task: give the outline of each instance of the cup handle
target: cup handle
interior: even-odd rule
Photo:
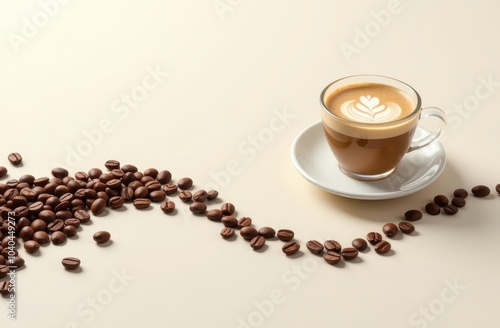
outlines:
[[[432,118],[437,119],[439,123],[437,127],[430,134],[423,138],[416,141],[413,141],[408,150],[408,152],[413,152],[411,151],[417,150],[424,147],[437,140],[443,135],[446,129],[447,124],[446,119],[446,115],[443,110],[435,107],[428,107],[421,110],[420,119],[427,119]]]

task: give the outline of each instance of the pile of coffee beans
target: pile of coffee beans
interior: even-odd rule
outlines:
[[[188,177],[183,177],[174,182],[170,171],[150,168],[140,172],[135,165],[129,164],[122,165],[116,160],[109,160],[104,163],[104,169],[94,167],[87,171],[78,171],[72,177],[66,169],[59,167],[52,169],[51,176],[36,177],[30,174],[23,175],[17,179],[9,179],[0,185],[0,279],[6,277],[10,269],[21,268],[26,261],[18,255],[19,240],[28,254],[35,254],[40,251],[40,246],[45,244],[62,245],[78,234],[78,228],[89,223],[93,216],[102,216],[107,214],[109,209],[118,209],[129,202],[138,210],[148,209],[153,203],[158,203],[161,212],[173,216],[178,202],[186,204],[193,215],[206,217],[210,221],[220,222],[223,226],[219,233],[222,238],[232,240],[239,236],[248,242],[250,248],[257,251],[265,249],[266,243],[271,240],[283,241],[282,251],[287,257],[299,253],[302,245],[295,239],[294,231],[284,228],[276,230],[268,226],[257,228],[249,216],[237,217],[235,205],[227,201],[217,208],[211,202],[219,197],[217,190],[195,190],[193,180]],[[331,239],[323,242],[316,240],[308,240],[305,247],[313,254],[322,256],[326,263],[335,265],[343,260],[350,261],[355,260],[360,254],[369,251],[370,244],[377,254],[390,254],[392,246],[383,236],[393,240],[399,233],[412,234],[416,227],[410,222],[422,220],[423,212],[417,209],[410,209],[404,213],[402,222],[386,222],[381,229],[382,233],[375,231],[368,232],[364,238],[358,237],[353,239],[350,246],[343,248],[339,242]],[[454,191],[452,197],[437,195],[423,208],[426,213],[433,216],[440,214],[455,215],[466,204],[467,190],[460,188]],[[111,239],[111,233],[107,231],[98,231],[93,234],[93,239],[97,244],[105,246]],[[80,258],[68,257],[61,260],[64,269],[74,270],[80,267]],[[490,193],[490,188],[484,185],[476,185],[470,191],[476,197],[487,197]],[[22,163],[22,156],[18,153],[12,153],[7,156],[10,163],[17,166]],[[8,282],[0,282],[0,294],[4,295],[8,294]],[[0,165],[0,178],[7,176],[8,169]],[[494,188],[500,195],[500,183]]]

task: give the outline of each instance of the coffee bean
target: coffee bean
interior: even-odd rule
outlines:
[[[193,214],[203,214],[206,212],[207,206],[205,203],[199,202],[192,202],[194,203],[190,204],[189,209]]]
[[[265,238],[262,236],[258,235],[254,237],[253,237],[250,242],[250,246],[255,250],[262,248],[265,244]]]
[[[397,226],[393,223],[385,223],[382,229],[384,234],[388,237],[394,237],[398,232],[399,231]]]
[[[434,197],[434,201],[438,206],[443,207],[449,203],[449,198],[444,195],[438,195]]]
[[[172,213],[174,211],[175,207],[175,203],[172,201],[165,201],[160,205],[160,209],[165,213]]]
[[[329,264],[333,264],[331,265],[338,264],[341,260],[341,256],[339,253],[331,251],[327,251],[323,256],[323,259]]]
[[[7,168],[3,166],[0,166],[0,178],[2,178],[6,176],[8,172]]]
[[[53,244],[55,245],[59,245],[63,244],[66,240],[66,235],[61,231],[56,231],[51,234],[51,239]]]
[[[126,201],[128,201],[133,200],[134,196],[134,190],[130,187],[127,186],[127,187],[122,188],[120,192],[120,196]]]
[[[377,253],[380,254],[384,254],[388,252],[391,248],[391,244],[388,242],[384,240],[382,240],[376,244],[374,248]]]
[[[197,202],[204,202],[206,201],[208,197],[208,193],[204,190],[197,190],[193,195],[193,200]]]
[[[496,192],[499,194],[500,194],[500,184],[497,184],[495,187]]]
[[[117,209],[122,207],[125,201],[123,197],[119,196],[114,196],[109,199],[108,204],[112,209]]]
[[[241,227],[251,226],[252,224],[252,219],[249,217],[243,217],[238,220],[238,226]]]
[[[406,211],[404,215],[406,220],[411,221],[416,221],[421,219],[422,217],[422,213],[418,210],[413,209],[413,210]]]
[[[92,214],[97,215],[102,214],[105,209],[107,205],[106,200],[105,200],[101,198],[97,198],[92,204],[90,208]]]
[[[368,245],[365,239],[361,238],[355,238],[351,243],[353,247],[359,251],[365,251],[368,246]]]
[[[441,209],[440,206],[435,203],[428,203],[425,207],[425,211],[429,214],[434,216],[440,214]]]
[[[225,215],[233,215],[235,211],[235,206],[231,203],[223,203],[221,207],[222,213]]]
[[[277,233],[277,237],[282,241],[288,242],[294,238],[294,233],[292,230],[286,229],[279,229]]]
[[[88,172],[88,177],[91,179],[98,179],[101,174],[102,176],[103,171],[99,168],[91,168]]]
[[[51,174],[55,177],[59,179],[63,179],[63,178],[68,176],[69,173],[67,169],[59,167],[58,167],[51,169]]]
[[[229,227],[236,227],[238,223],[238,221],[236,218],[236,217],[228,215],[229,216],[223,216],[221,220],[224,226]]]
[[[149,199],[145,198],[136,198],[133,202],[134,207],[137,209],[145,209],[149,207],[151,203],[151,202]]]
[[[25,226],[20,230],[19,234],[18,234],[20,238],[22,238],[25,242],[32,239],[33,235],[35,231],[31,226]]]
[[[462,188],[459,188],[455,190],[453,194],[455,197],[459,197],[465,199],[468,195],[468,194],[467,190],[466,190]]]
[[[160,182],[159,182],[155,180],[152,180],[145,183],[144,184],[144,185],[148,190],[150,193],[154,191],[160,191],[162,186],[161,186]]]
[[[80,222],[81,223],[88,223],[86,222],[90,221],[90,214],[85,210],[82,209],[78,210],[73,213],[74,217],[78,219]]]
[[[369,232],[366,237],[367,240],[370,244],[375,245],[381,241],[382,241],[382,235],[377,232]]]
[[[8,295],[12,292],[10,291],[11,289],[10,284],[8,280],[4,280],[6,281],[0,281],[0,295]],[[7,270],[7,272],[5,275],[11,270],[7,267],[8,266],[2,265],[0,269],[0,278],[3,276],[1,272],[5,271],[3,269],[4,266]]]
[[[51,232],[62,231],[64,227],[64,221],[60,219],[55,219],[55,220],[47,224],[47,230]]]
[[[398,224],[399,229],[400,229],[403,233],[408,234],[412,233],[415,229],[414,225],[408,222],[404,221],[403,221]]]
[[[223,214],[221,210],[217,209],[211,209],[213,210],[208,210],[206,213],[207,218],[210,220],[215,221],[219,221],[223,218]]]
[[[258,230],[258,234],[262,236],[267,239],[273,238],[276,234],[276,230],[270,227],[263,227]]]
[[[114,178],[112,178],[112,179],[106,182],[105,185],[110,188],[113,189],[120,189],[122,187],[122,183],[120,179]]]
[[[42,245],[49,243],[50,239],[49,235],[44,231],[35,231],[33,235],[32,239]]]
[[[234,236],[235,232],[234,228],[226,227],[222,229],[220,233],[221,236],[226,239],[231,237]]]
[[[72,257],[64,257],[61,262],[64,267],[69,270],[73,270],[78,268],[80,266],[81,262],[78,258]]]
[[[63,229],[64,234],[68,237],[74,237],[77,233],[77,228],[74,226],[70,225],[66,225]]]
[[[151,192],[150,191],[149,197],[151,201],[156,202],[160,202],[166,199],[166,194],[164,191],[160,190],[155,190]]]
[[[111,234],[107,231],[99,231],[93,234],[93,239],[94,239],[96,243],[101,244],[105,243],[110,240],[111,236]]]
[[[156,177],[157,181],[158,181],[162,184],[166,184],[169,183],[172,177],[172,175],[170,171],[166,170],[163,170],[159,171]]]
[[[471,191],[475,197],[484,197],[490,194],[490,188],[484,185],[476,185],[478,186],[474,186]]]
[[[47,223],[44,220],[40,219],[36,219],[34,220],[33,220],[30,227],[31,227],[34,232],[41,231],[45,231],[47,227]]]
[[[159,171],[155,168],[149,168],[145,170],[144,170],[143,174],[145,175],[143,176],[148,176],[153,178],[156,179],[159,173]]]
[[[21,257],[17,255],[14,258],[14,262],[13,266],[11,263],[11,266],[15,269],[21,268],[25,264],[25,260]]]
[[[40,246],[37,241],[31,240],[29,240],[24,242],[23,246],[27,253],[34,253],[39,250]]]
[[[214,190],[209,190],[207,193],[207,199],[210,200],[216,199],[218,196],[218,191]]]
[[[296,242],[292,241],[291,242],[287,242],[287,243],[283,245],[282,250],[287,256],[290,255],[295,254],[300,248],[300,244]]]
[[[181,200],[181,201],[185,202],[189,202],[192,198],[192,193],[189,191],[185,190],[181,190],[178,195]]]
[[[355,259],[358,255],[358,251],[356,248],[350,247],[345,247],[341,252],[342,257],[346,260],[351,260]]]
[[[449,204],[445,206],[444,205],[443,209],[446,214],[451,215],[456,215],[454,214],[458,213],[458,208],[456,206]]]
[[[177,185],[170,183],[168,183],[162,187],[163,191],[169,196],[175,194],[178,190],[178,189]]]
[[[111,171],[112,170],[121,168],[120,167],[120,162],[116,160],[112,160],[111,158],[111,160],[107,160],[104,165],[107,169]]]
[[[193,185],[193,181],[192,179],[188,177],[184,177],[179,180],[177,184],[178,188],[182,190],[186,190],[190,189]]]
[[[453,205],[460,208],[465,206],[466,204],[466,202],[464,198],[458,197],[454,197],[451,202],[452,204]]]
[[[16,152],[8,154],[8,158],[9,162],[13,164],[14,165],[18,165],[22,163],[22,156],[18,153]]]
[[[326,240],[324,243],[324,248],[329,252],[335,252],[340,253],[342,249],[342,247],[340,243],[338,241],[334,240]]]
[[[324,248],[324,247],[319,241],[315,240],[311,240],[306,243],[306,245],[307,249],[314,254],[318,254],[322,252]]]
[[[134,198],[145,198],[149,197],[149,192],[147,188],[141,185],[134,190]]]
[[[130,164],[126,164],[121,167],[121,170],[126,173],[129,172],[133,173],[138,172],[138,168],[134,165]]]
[[[240,231],[240,235],[246,240],[250,240],[257,236],[258,234],[258,230],[251,226],[243,226]]]

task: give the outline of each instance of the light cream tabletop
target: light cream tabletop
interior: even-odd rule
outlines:
[[[379,1],[250,1],[246,0],[162,1],[99,1],[39,0],[0,3],[0,69],[2,137],[0,161],[10,172],[0,183],[27,173],[49,177],[52,167],[61,166],[74,173],[100,167],[110,158],[143,169],[152,168],[171,170],[174,182],[183,177],[192,177],[195,189],[218,189],[219,200],[208,205],[216,209],[226,202],[234,203],[238,217],[251,216],[255,227],[291,228],[302,248],[298,256],[287,257],[282,251],[282,240],[268,240],[264,249],[255,252],[242,237],[227,241],[219,236],[222,225],[192,214],[176,196],[168,197],[177,203],[176,215],[164,215],[156,202],[151,210],[139,211],[129,204],[119,211],[109,209],[79,230],[78,235],[61,246],[47,245],[34,256],[18,249],[27,264],[16,272],[15,320],[9,319],[8,298],[0,298],[0,327],[219,327],[230,328],[281,327],[498,327],[499,259],[498,246],[500,199],[494,188],[500,181],[498,148],[500,113],[500,47],[498,41],[500,5],[492,1],[383,0]],[[290,148],[297,134],[319,119],[319,94],[327,83],[344,76],[363,73],[387,75],[406,81],[421,93],[424,105],[441,107],[448,115],[448,130],[442,142],[448,161],[440,177],[429,186],[409,196],[387,200],[354,200],[327,193],[302,177],[291,162]],[[335,239],[345,247],[355,238],[380,229],[385,222],[400,222],[406,209],[422,209],[437,194],[449,195],[459,186],[469,190],[479,184],[490,186],[492,193],[482,200],[471,195],[457,215],[425,216],[415,223],[417,233],[390,240],[393,251],[386,256],[377,255],[372,246],[356,260],[333,266],[306,250],[306,241]],[[94,231],[109,230],[113,243],[101,248],[91,239]],[[66,256],[81,258],[80,272],[65,271],[60,262]],[[6,159],[9,152],[22,153],[24,166],[14,168]]]

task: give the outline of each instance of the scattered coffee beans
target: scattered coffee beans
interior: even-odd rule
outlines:
[[[444,195],[438,195],[434,197],[434,201],[438,206],[443,207],[449,203],[449,198]]]
[[[440,206],[435,203],[428,203],[425,207],[425,211],[429,214],[434,216],[440,214],[441,209]]]
[[[51,239],[53,244],[56,245],[60,245],[65,243],[67,238],[66,239],[66,235],[61,231],[56,231],[51,234]]]
[[[190,204],[189,209],[193,214],[203,214],[206,212],[207,206],[205,203],[201,202],[194,202]]]
[[[34,253],[39,250],[40,246],[36,241],[33,240],[29,240],[24,242],[23,246],[27,253]]]
[[[444,205],[443,210],[444,212],[449,215],[454,215],[458,212],[458,208],[456,206],[449,204],[445,206]]]
[[[192,200],[192,193],[189,191],[185,190],[181,190],[178,195],[182,202],[188,202]]]
[[[165,201],[160,205],[160,209],[165,213],[172,213],[174,211],[175,207],[175,203],[172,201]]]
[[[341,252],[342,257],[346,260],[351,260],[355,259],[358,255],[358,251],[356,248],[352,247],[345,247]]]
[[[326,251],[328,252],[324,253],[323,258],[328,264],[333,264],[331,265],[338,264],[341,260],[341,256],[339,253],[331,251]]]
[[[490,194],[490,188],[484,185],[476,185],[478,186],[474,186],[471,191],[475,197],[484,197]]]
[[[196,202],[204,202],[206,201],[208,197],[208,193],[204,190],[197,190],[193,195],[193,200]]]
[[[255,250],[262,248],[265,244],[265,242],[266,242],[264,237],[258,235],[253,238],[252,238],[250,242],[250,246]]]
[[[246,240],[251,240],[258,235],[258,230],[251,226],[243,226],[240,231],[240,235]]]
[[[136,209],[145,209],[149,207],[151,203],[152,202],[148,199],[146,198],[136,198],[135,200],[134,198],[133,204]]]
[[[96,243],[101,244],[105,243],[110,240],[111,236],[109,232],[105,231],[99,231],[95,233],[94,232],[93,239],[94,239]]]
[[[294,233],[292,230],[286,229],[279,229],[277,233],[277,237],[282,241],[288,242],[294,238]]]
[[[217,209],[211,209],[213,210],[208,210],[206,213],[206,215],[209,220],[216,221],[221,221],[222,217],[223,219],[223,214],[221,210]]]
[[[465,199],[468,195],[468,194],[467,190],[466,190],[462,188],[459,188],[455,190],[453,194],[455,197],[459,197]]]
[[[421,219],[422,217],[422,213],[418,210],[413,209],[413,210],[406,211],[404,215],[406,220],[411,221],[416,221]]]
[[[393,223],[385,223],[382,229],[384,234],[388,237],[394,237],[398,232],[399,231],[397,226]]]
[[[6,176],[8,172],[7,168],[3,166],[0,166],[0,178],[2,178]]]
[[[221,206],[221,210],[224,215],[233,215],[235,211],[235,206],[231,203],[225,203]]]
[[[258,234],[262,236],[267,239],[273,238],[276,234],[276,232],[273,228],[269,227],[263,227],[258,230]]]
[[[464,198],[460,197],[454,197],[451,202],[452,204],[453,205],[459,208],[464,207],[466,204],[466,202]]]
[[[227,239],[235,235],[235,231],[234,229],[229,227],[226,227],[221,230],[220,234],[223,238]]]
[[[384,254],[390,251],[391,247],[391,244],[388,242],[384,240],[382,240],[376,244],[374,248],[377,253],[380,254]]]
[[[184,177],[179,180],[177,184],[178,188],[182,190],[186,190],[190,189],[193,185],[193,181],[192,179],[188,177]]]
[[[236,217],[229,215],[225,216],[223,216],[221,220],[224,226],[229,227],[236,227],[238,223],[238,221],[236,218]]]
[[[252,222],[252,219],[249,217],[243,217],[238,220],[238,226],[241,227],[251,226]]]
[[[366,237],[367,240],[370,244],[375,245],[381,241],[382,241],[382,236],[380,233],[376,232],[369,232]]]
[[[414,225],[408,222],[404,221],[403,221],[398,224],[399,228],[403,233],[408,234],[412,233],[415,229]]]
[[[18,165],[22,163],[22,157],[19,153],[15,152],[14,153],[10,153],[8,156],[8,160],[11,164],[16,165]]]
[[[298,252],[300,248],[300,244],[296,242],[292,241],[289,241],[291,242],[287,242],[284,246],[283,244],[282,250],[286,255],[290,255],[294,254]]]
[[[81,262],[78,258],[72,257],[67,257],[63,259],[62,260],[61,262],[64,267],[69,270],[73,270],[78,268],[80,266]]]
[[[358,250],[359,251],[363,251],[367,249],[368,245],[367,241],[365,239],[361,238],[357,238],[352,241],[352,246]]]
[[[324,247],[327,251],[331,252],[335,252],[340,253],[342,248],[340,243],[334,240],[328,240],[324,242]]]
[[[107,204],[106,200],[105,200],[102,198],[98,198],[93,201],[91,206],[90,209],[92,213],[92,214],[97,215],[101,214],[106,208]]]
[[[324,247],[319,241],[315,240],[311,240],[306,243],[307,250],[308,249],[311,253],[315,254],[319,254],[323,251]]]

